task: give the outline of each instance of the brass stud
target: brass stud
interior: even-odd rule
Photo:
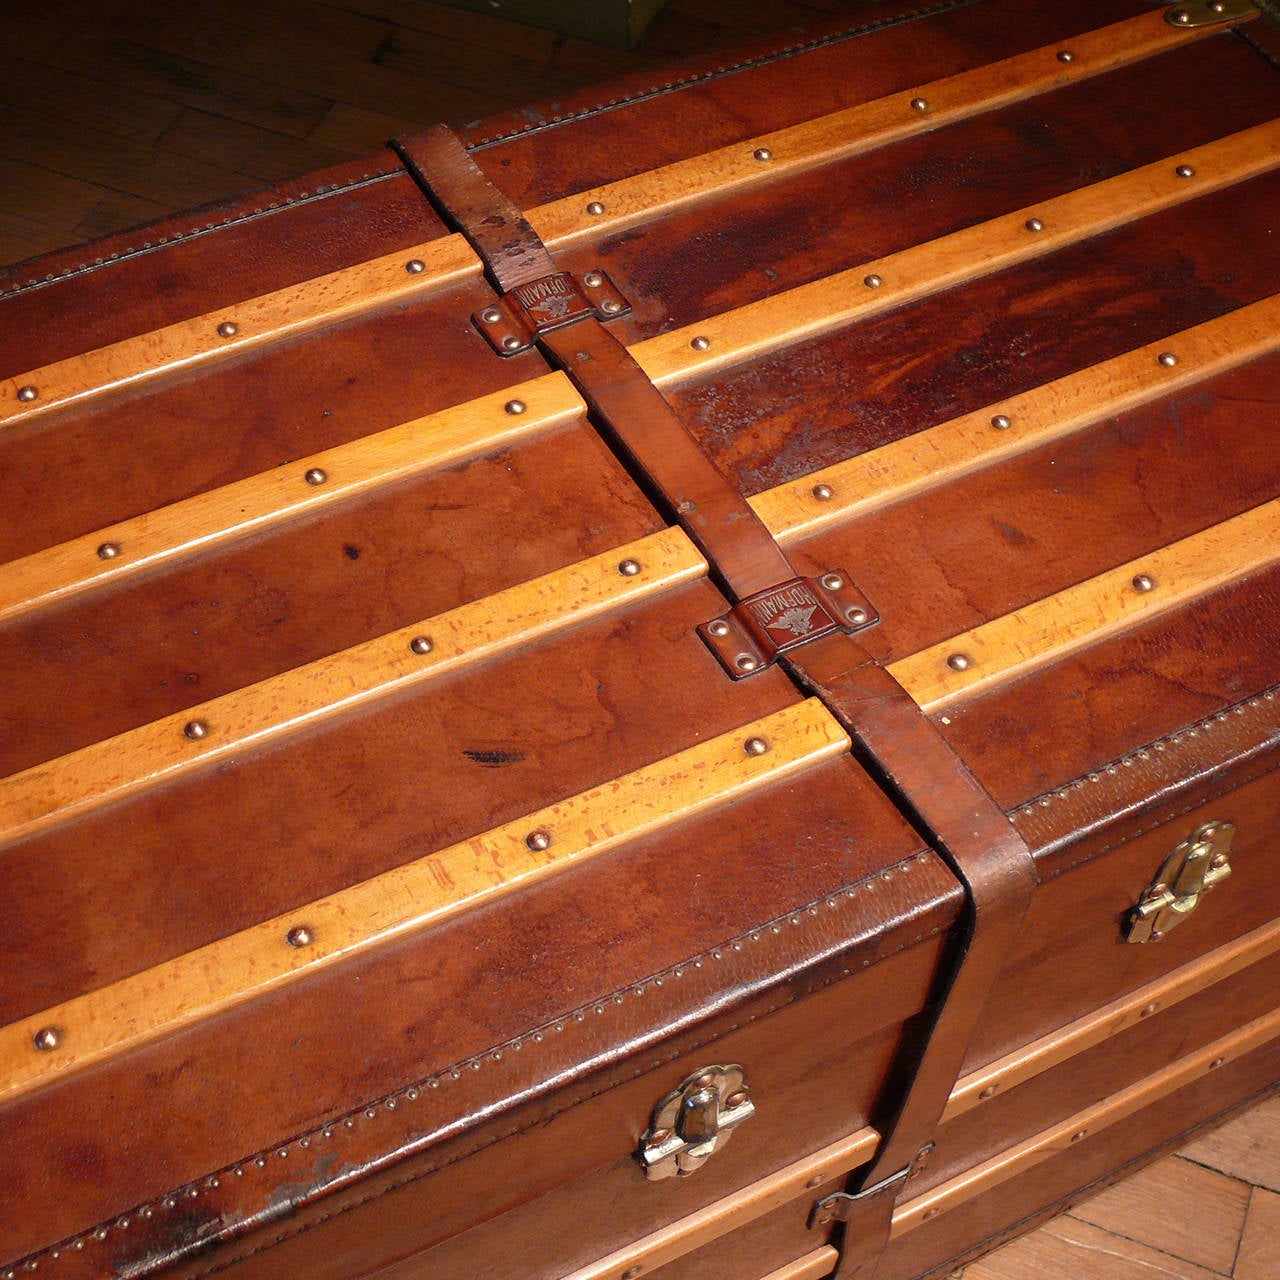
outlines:
[[[882,286],[883,280],[879,274],[871,273],[864,277],[863,284],[868,288],[874,289]]]
[[[956,652],[948,656],[946,660],[947,666],[952,670],[958,672],[962,672],[970,669],[973,664],[970,656],[961,652]]]
[[[1169,351],[1160,353],[1157,357],[1157,363],[1164,367],[1170,368],[1176,366],[1179,362],[1179,358],[1176,353]]]
[[[865,609],[855,606],[847,610],[846,615],[847,619],[855,625],[860,626],[868,622],[869,616]]]
[[[33,1037],[33,1045],[39,1052],[49,1052],[57,1048],[61,1042],[61,1030],[55,1026],[46,1026],[38,1030]]]
[[[310,928],[305,925],[298,925],[290,929],[286,935],[287,944],[294,948],[302,948],[310,945],[314,939]]]
[[[198,720],[194,720],[187,723],[183,729],[183,734],[187,739],[195,741],[201,740],[207,736],[209,732],[209,728],[207,722]]]
[[[929,104],[925,98],[921,97],[915,97],[910,102],[910,107],[917,112],[923,112],[928,110]]]
[[[28,384],[23,386],[18,389],[17,396],[18,400],[25,403],[31,402],[37,399],[39,395],[38,389],[33,385]]]
[[[609,298],[603,301],[600,305],[603,312],[607,314],[616,314],[622,310],[622,304],[615,299]]]
[[[833,496],[833,491],[831,487],[823,482],[814,486],[811,491],[812,495],[816,500],[825,502],[831,500]]]
[[[1226,12],[1227,6],[1224,0],[1210,0],[1208,7],[1210,11],[1216,14],[1222,14]]]
[[[1142,1008],[1139,1013],[1140,1018],[1146,1018],[1152,1016],[1159,1010],[1159,1004],[1154,1002]]]
[[[1075,54],[1069,50],[1060,50],[1056,55],[1058,62],[1065,64],[1069,64],[1075,62]]]
[[[499,322],[501,318],[501,312],[496,307],[490,307],[481,312],[481,320],[488,324],[493,324]]]
[[[981,1090],[978,1096],[980,1100],[985,1100],[995,1095],[998,1090],[998,1086],[993,1084],[987,1086]]]
[[[594,217],[602,215],[605,211],[605,206],[600,201],[592,201],[586,205],[586,213]]]
[[[520,340],[513,335],[509,335],[504,337],[501,344],[504,349],[513,351],[520,347]]]
[[[741,671],[748,673],[758,670],[759,664],[758,660],[747,654],[740,654],[735,661],[735,666]]]
[[[118,557],[121,553],[122,549],[120,544],[116,542],[104,542],[97,547],[97,556],[103,560],[109,560]]]
[[[630,577],[638,575],[641,571],[641,565],[636,559],[628,558],[619,562],[617,566],[617,570],[619,574],[625,577]]]
[[[1189,179],[1195,176],[1196,171],[1193,166],[1186,164],[1179,164],[1174,171],[1178,178]]]
[[[643,1264],[635,1264],[622,1273],[621,1280],[637,1280],[643,1273]]]
[[[239,331],[238,324],[233,321],[224,321],[217,326],[217,335],[223,338],[230,338],[236,336]]]
[[[1077,1142],[1087,1136],[1088,1130],[1086,1129],[1082,1129],[1071,1134],[1070,1141],[1073,1143]]]
[[[1026,220],[1025,225],[1026,229],[1032,232],[1038,233],[1044,229],[1044,222],[1038,217],[1033,217]]]
[[[425,264],[422,260],[414,258],[405,263],[405,271],[412,275],[416,275],[424,273],[426,269]]]
[[[1132,585],[1135,590],[1141,593],[1146,593],[1154,590],[1157,584],[1156,580],[1149,574],[1139,573],[1132,578]]]
[[[693,350],[701,352],[709,349],[711,345],[711,339],[700,335],[695,337],[691,340],[689,345]]]
[[[725,1107],[731,1110],[743,1105],[748,1100],[748,1093],[744,1090],[739,1090],[725,1098]]]
[[[1191,23],[1192,19],[1192,15],[1185,9],[1177,9],[1170,12],[1167,16],[1170,23],[1177,25],[1187,25]]]
[[[844,579],[840,574],[834,573],[827,573],[821,579],[821,585],[828,590],[835,591],[841,589],[844,585]]]
[[[997,430],[1008,430],[1012,425],[1011,420],[1006,414],[996,414],[990,420],[990,425]]]
[[[770,748],[768,740],[763,737],[758,736],[754,736],[745,740],[743,746],[746,754],[753,757],[760,756],[768,752]]]
[[[603,283],[603,275],[598,271],[590,271],[583,276],[583,284],[589,288],[599,288]]]
[[[1209,1070],[1215,1070],[1224,1065],[1225,1061],[1224,1057],[1217,1057],[1209,1065]]]
[[[762,147],[756,149],[753,153],[754,159],[760,162],[767,162],[773,160],[773,152],[768,148]]]
[[[525,844],[531,851],[546,851],[552,844],[552,836],[547,830],[539,828],[529,833],[525,838]]]
[[[319,486],[324,484],[328,478],[327,472],[320,468],[311,468],[306,471],[304,477],[306,483],[312,486]]]
[[[707,629],[708,633],[714,636],[721,637],[726,635],[730,632],[730,627],[728,623],[722,619],[717,619],[708,624]]]
[[[808,1179],[805,1185],[807,1189],[814,1189],[821,1185],[824,1180],[824,1174],[818,1173]]]
[[[526,412],[527,406],[525,402],[519,399],[512,399],[504,404],[504,409],[507,414],[513,416],[517,416]]]
[[[431,653],[433,649],[433,641],[427,636],[421,635],[413,638],[410,642],[409,646],[412,652],[420,656]]]

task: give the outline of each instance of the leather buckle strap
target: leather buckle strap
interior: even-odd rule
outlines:
[[[586,318],[611,319],[628,313],[632,308],[603,271],[592,270],[579,279],[566,272],[556,272],[515,286],[494,303],[473,315],[473,323],[497,354],[506,357],[532,348],[540,335]]]

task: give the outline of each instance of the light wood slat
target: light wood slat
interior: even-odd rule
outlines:
[[[811,1192],[813,1186],[845,1175],[872,1158],[881,1136],[873,1129],[865,1126],[847,1137],[754,1182],[744,1190],[725,1197],[566,1276],[562,1280],[621,1280],[637,1266],[645,1275],[752,1222],[766,1214]],[[784,1268],[780,1275],[822,1275],[827,1273]]]
[[[1273,922],[1213,951],[1159,979],[963,1077],[954,1089],[943,1115],[943,1122],[953,1119],[1089,1049],[1103,1043],[1157,1013],[1195,995],[1280,951],[1280,922]]]
[[[888,669],[925,711],[934,712],[960,696],[968,696],[1173,609],[1280,561],[1280,499],[1276,499],[931,647],[892,663]],[[956,671],[949,662],[959,654],[967,665]],[[1138,579],[1144,576],[1153,582],[1149,589],[1140,589]]]
[[[1213,32],[1211,28],[1188,30],[1165,23],[1162,12],[1152,12],[1018,55],[668,165],[631,178],[592,188],[534,209],[526,216],[544,241],[556,248],[625,228],[694,203],[844,159],[1134,63]],[[586,212],[588,204],[600,205],[603,211],[595,216]],[[1068,63],[1058,59],[1063,50],[1073,55]],[[916,100],[928,104],[924,111],[911,105]]]
[[[819,1280],[832,1275],[839,1260],[839,1254],[835,1248],[830,1246],[824,1246],[807,1254],[793,1262],[771,1272],[760,1280]]]
[[[752,507],[783,544],[809,536],[1064,437],[1103,420],[1175,392],[1280,349],[1280,295],[1275,295],[1096,365],[771,489],[750,499]],[[1169,367],[1159,361],[1161,354],[1176,354],[1178,363]],[[825,498],[815,496],[816,486],[830,490]]]
[[[1274,120],[1125,173],[906,249],[638,343],[630,351],[647,375],[662,389],[688,382],[1031,260],[1280,167],[1280,120]],[[1176,171],[1184,165],[1193,169],[1192,177],[1179,177]],[[1028,229],[1032,218],[1043,224],[1039,231]],[[877,288],[863,283],[867,278],[879,278]]]
[[[346,268],[97,349],[0,381],[0,426],[104,392],[119,390],[161,372],[171,372],[253,349],[317,327],[480,276],[481,264],[461,234],[455,234]],[[229,322],[237,326],[234,335],[221,337],[218,327]],[[411,260],[423,263],[423,271],[414,274],[405,267]],[[22,394],[24,387],[36,390],[36,399],[26,400]]]
[[[405,423],[57,545],[5,565],[0,576],[0,621],[65,599],[94,586],[114,583],[179,557],[193,555],[380,487],[509,445],[519,438],[551,429],[586,412],[584,404],[564,375],[556,373]],[[504,406],[514,399],[526,405],[523,413],[509,414]],[[306,476],[318,469],[326,477],[321,484],[309,483]],[[109,559],[99,553],[104,546],[117,549]]]
[[[895,1238],[1027,1172],[1038,1164],[1174,1093],[1179,1089],[1271,1042],[1280,1034],[1280,1011],[1272,1011],[1213,1043],[1179,1058],[1176,1062],[1034,1136],[895,1208],[891,1239]]]
[[[672,528],[521,584],[191,708],[0,779],[0,844],[13,841],[84,811],[234,755],[396,691],[486,661],[608,612],[618,610],[705,574],[706,565],[682,531]],[[421,655],[410,648],[417,636],[430,639],[431,651]],[[619,571],[622,560],[634,560],[639,568],[629,575]],[[193,724],[205,727],[194,740],[185,730]]]
[[[535,208],[526,215],[551,249],[561,249],[585,237],[598,237],[684,205],[848,157],[1133,63],[1211,33],[1214,28],[1181,29],[1164,22],[1160,13],[1150,13],[994,63],[764,135]],[[265,343],[479,273],[479,264],[460,236],[454,235],[247,301],[0,382],[0,425],[158,374]],[[239,324],[239,334],[227,340],[218,336],[216,327],[227,319]],[[425,263],[421,275],[407,276],[404,263],[415,258]],[[25,402],[16,398],[20,387],[36,387],[39,398]],[[605,212],[593,217],[585,209],[599,203]],[[1065,47],[1074,57],[1069,63],[1057,58]],[[914,99],[928,103],[924,111],[912,107]]]
[[[672,824],[677,823],[844,753],[849,739],[818,701],[810,699],[435,853],[0,1029],[0,1101],[5,1102],[101,1061],[167,1035],[409,933],[423,929]],[[56,1028],[57,1047],[38,1051],[34,1037],[44,1028]],[[310,943],[290,946],[287,935],[300,925],[308,931]],[[769,744],[762,755],[743,749],[746,741],[759,736]],[[550,837],[547,849],[532,848],[526,838],[535,831]]]

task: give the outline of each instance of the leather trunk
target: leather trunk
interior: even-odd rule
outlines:
[[[1279,1075],[1280,642],[1280,77],[1276,29],[1250,4],[946,0],[920,9],[886,2],[820,29],[450,132],[428,130],[358,164],[9,270],[1,277],[0,582],[0,831],[7,905],[0,989],[0,1276],[310,1277],[733,1280],[937,1276],[1274,1087]]]

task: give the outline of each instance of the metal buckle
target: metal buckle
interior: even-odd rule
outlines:
[[[858,1203],[887,1191],[905,1181],[912,1173],[912,1165],[907,1167],[871,1186],[854,1193],[837,1192],[817,1202],[811,1211],[807,1226],[811,1230],[818,1226],[827,1225],[834,1221],[849,1222]]]
[[[611,319],[629,313],[631,306],[602,271],[594,270],[586,273],[579,282],[571,273],[557,272],[517,286],[473,316],[473,322],[495,351],[502,356],[514,355],[533,347],[538,335],[588,317]]]
[[[832,571],[815,578],[796,578],[746,598],[727,613],[698,626],[697,631],[732,679],[742,679],[772,664],[779,655],[835,631],[851,633],[878,623],[878,614],[842,571]]]

